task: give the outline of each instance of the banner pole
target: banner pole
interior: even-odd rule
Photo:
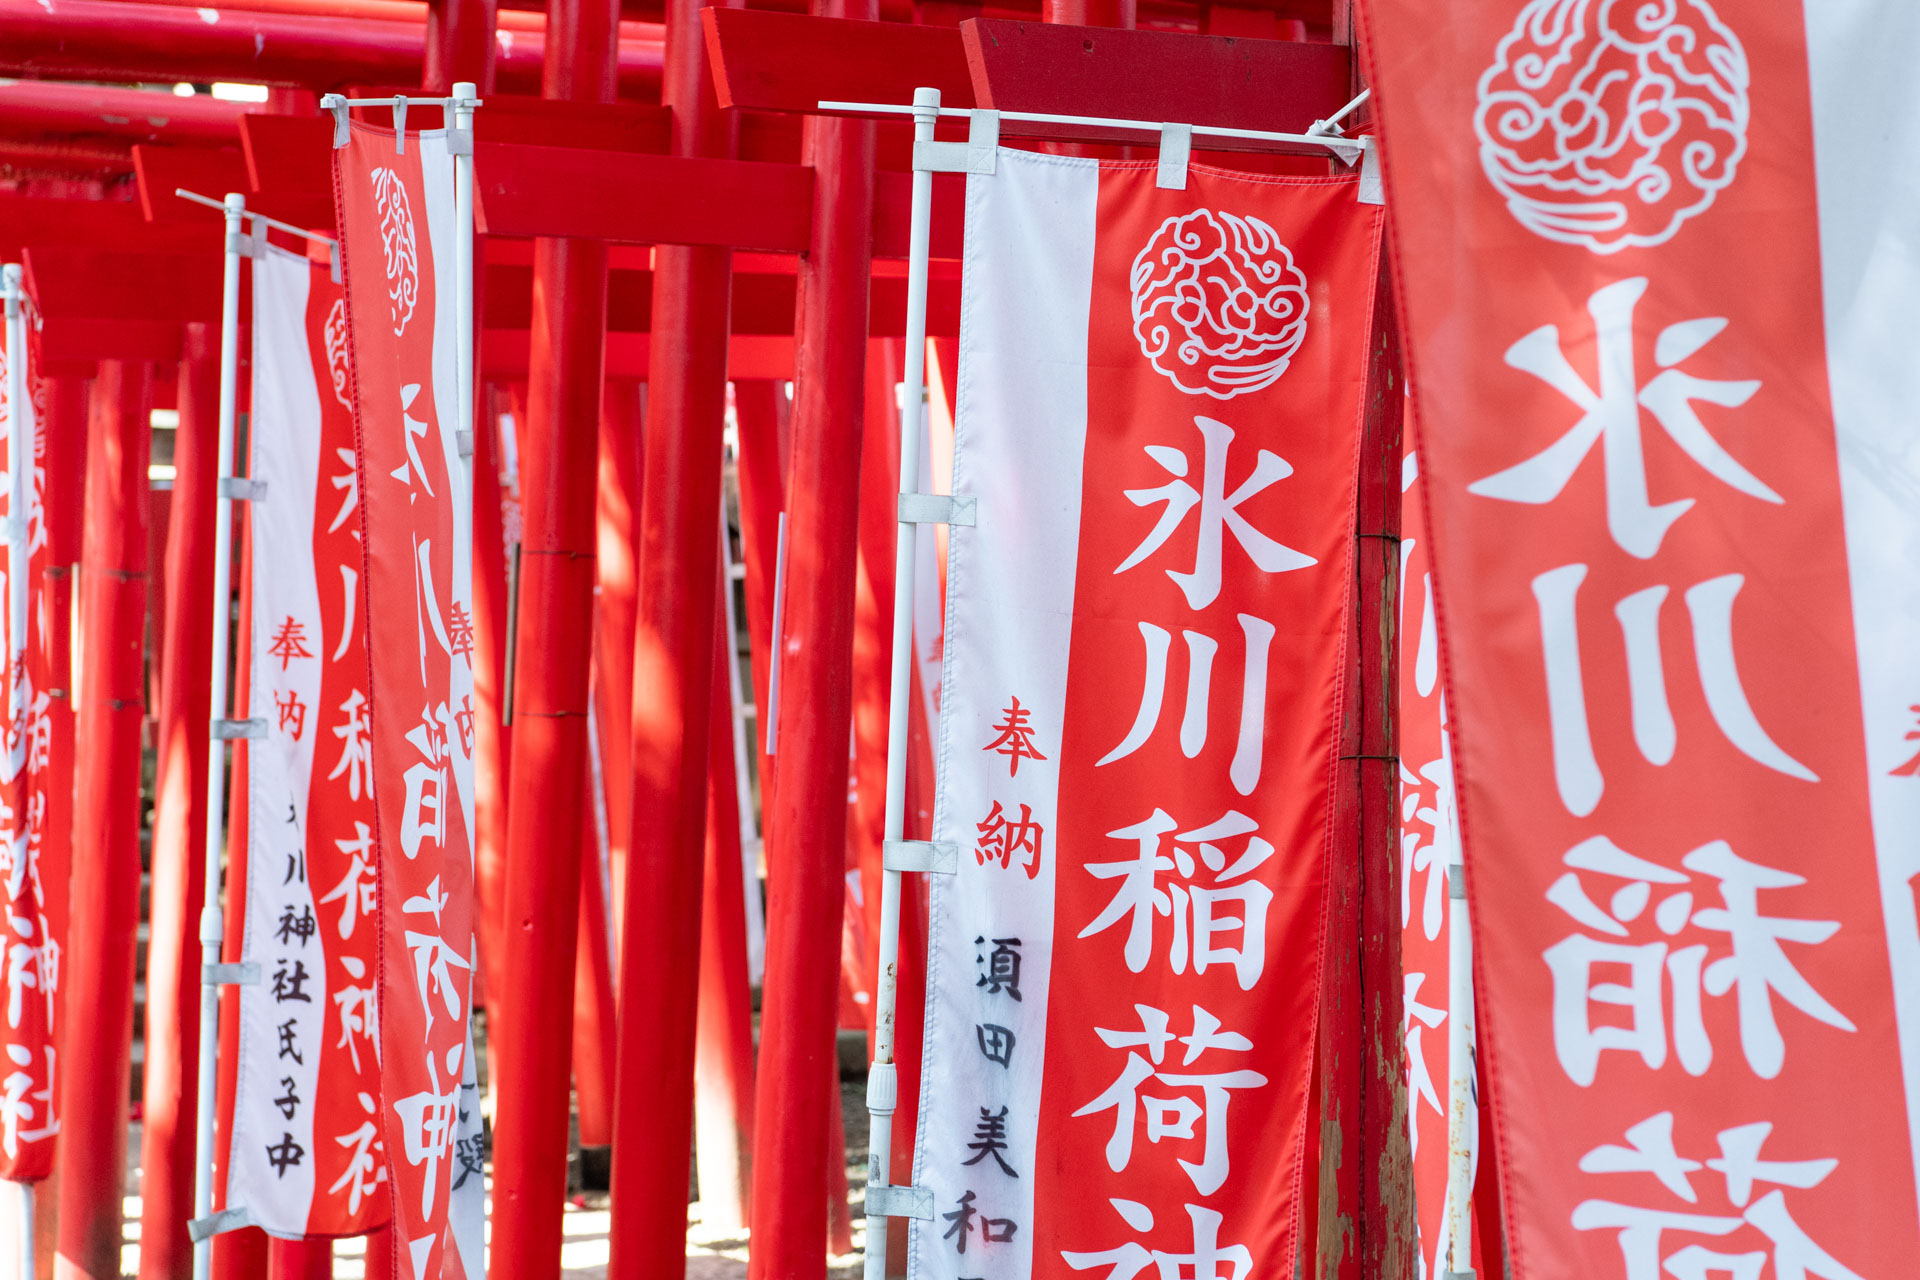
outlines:
[[[456,185],[455,193],[456,209],[457,419],[463,440],[470,442],[477,430],[475,408],[477,387],[474,328],[474,290],[475,183],[472,138],[474,110],[478,104],[476,83],[462,82],[452,85],[452,115]],[[473,448],[469,442],[461,450],[467,473],[469,498],[472,492],[472,470]]]
[[[870,1125],[865,1256],[865,1280],[886,1280],[888,1219],[872,1189],[889,1186],[893,1115],[897,1102],[894,1038],[902,885],[901,872],[888,865],[882,876],[882,906],[874,1049],[867,1090]],[[899,493],[918,493],[921,430],[925,396],[925,357],[932,184],[933,172],[916,164],[912,178],[907,299],[905,390],[900,420]],[[889,709],[884,840],[888,846],[904,839],[906,761],[910,715],[913,614],[918,524],[903,519],[897,523]],[[916,88],[913,107],[916,144],[933,141],[940,108],[939,89]]]
[[[26,367],[26,328],[22,266],[9,262],[0,275],[5,301],[5,333],[9,416],[7,458],[10,482],[7,540],[9,686],[15,685],[24,671],[26,656],[25,635],[29,605],[29,562],[31,551],[27,534],[33,458]],[[35,1275],[34,1194],[32,1182],[18,1182],[19,1262],[21,1280],[32,1280]]]
[[[1474,1280],[1470,1236],[1474,1149],[1479,1127],[1475,1102],[1474,1021],[1471,937],[1463,862],[1457,842],[1447,872],[1449,922],[1448,1112],[1447,1227],[1448,1252],[1444,1280]]]
[[[216,722],[226,719],[230,617],[233,452],[236,432],[240,269],[245,242],[242,226],[246,199],[239,193],[227,193],[224,204],[225,238],[218,431],[218,489],[215,510],[212,653],[210,706]],[[209,978],[220,963],[225,921],[220,903],[221,857],[224,838],[224,737],[209,724],[206,814],[205,889],[199,932],[203,956],[199,1037],[194,1211],[196,1220],[211,1216],[217,1084],[216,1065],[219,1030],[219,986]],[[194,1280],[210,1280],[212,1242],[210,1236],[194,1241]]]

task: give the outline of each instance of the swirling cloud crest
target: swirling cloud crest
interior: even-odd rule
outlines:
[[[1686,220],[1705,211],[1731,182],[1747,147],[1749,64],[1739,40],[1704,0],[1529,0],[1479,83],[1474,125],[1484,171],[1519,222],[1538,235],[1607,255],[1627,247],[1665,244]]]
[[[1224,400],[1265,388],[1282,376],[1305,337],[1309,305],[1305,279],[1273,228],[1258,218],[1202,209],[1165,220],[1134,261],[1130,277],[1135,337],[1154,368],[1184,392]]]

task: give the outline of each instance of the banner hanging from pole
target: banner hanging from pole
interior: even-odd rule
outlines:
[[[401,1271],[416,1280],[481,1276],[480,1118],[470,1035],[470,998],[475,960],[473,626],[470,479],[458,416],[455,161],[444,130],[402,134],[355,121],[333,156],[354,375],[357,464],[371,676],[368,694],[383,955],[380,996],[384,1125]]]
[[[70,837],[64,822],[56,829],[50,820],[71,807],[57,792],[61,781],[71,788],[70,732],[57,761],[53,739],[54,699],[66,700],[65,679],[53,671],[46,500],[45,384],[39,376],[32,303],[22,291],[0,366],[0,418],[9,436],[7,459],[11,468],[27,453],[28,480],[7,486],[6,524],[12,526],[13,494],[26,496],[24,520],[10,536],[23,537],[27,553],[25,565],[7,556],[5,717],[0,749],[0,901],[4,901],[4,1011],[0,1027],[0,1177],[25,1182],[46,1179],[53,1170],[59,1120],[57,1104],[61,957],[65,936]]]
[[[1367,12],[1408,346],[1477,962],[1479,1012],[1513,1275],[1519,1280],[1721,1276],[1854,1280],[1910,1274],[1920,1229],[1914,1188],[1920,1117],[1920,951],[1912,878],[1920,871],[1920,430],[1920,370],[1908,348],[1920,320],[1916,173],[1920,13],[1899,3],[1720,4],[1374,0]]]
[[[1449,1043],[1456,1010],[1450,997],[1451,971],[1450,869],[1458,860],[1458,835],[1438,650],[1438,629],[1433,606],[1431,559],[1424,530],[1424,491],[1417,454],[1409,446],[1403,454],[1397,718],[1401,785],[1400,848],[1404,1036],[1408,1070],[1407,1103],[1421,1261],[1426,1277],[1469,1268],[1468,1257],[1449,1267],[1448,1201],[1449,1133]],[[1468,1116],[1461,1139],[1473,1148],[1478,1114]]]
[[[1352,548],[1362,390],[1377,271],[1380,209],[1356,203],[1357,178],[1270,178],[1192,166],[1184,191],[1158,188],[1154,163],[1096,161],[999,150],[994,173],[969,175],[953,492],[975,502],[976,523],[950,527],[933,855],[956,861],[932,883],[925,1050],[915,1185],[931,1193],[931,1217],[912,1224],[912,1272],[916,1277],[1273,1274],[1293,1269],[1319,983]]]
[[[266,492],[252,507],[251,707],[266,723],[265,739],[251,744],[245,799],[248,867],[242,961],[258,966],[258,980],[240,987],[239,1059],[225,1204],[248,1212],[248,1223],[282,1237],[358,1235],[388,1221],[388,1160],[380,1118],[379,913],[361,546],[344,292],[324,266],[266,243],[253,261],[252,480]]]

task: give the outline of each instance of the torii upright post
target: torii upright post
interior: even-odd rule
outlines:
[[[667,1280],[684,1274],[687,1175],[693,1132],[697,971],[700,942],[718,554],[717,544],[730,320],[731,253],[721,246],[660,245],[655,251],[652,349],[640,496],[640,580],[634,632],[630,831],[619,974],[620,1013],[612,1180],[614,1231],[609,1269],[610,1280]],[[671,147],[677,156],[726,158],[732,152],[732,122],[717,106],[701,23],[702,0],[668,0],[663,102],[675,113]]]
[[[798,347],[789,492],[788,587],[784,599],[777,783],[768,827],[769,901],[752,1209],[755,1238],[749,1280],[803,1280],[824,1275],[827,1235],[820,1190],[826,1185],[840,934],[843,911],[857,514],[875,184],[875,130],[871,122],[811,116],[805,123],[805,148],[815,171],[811,247],[799,266]],[[876,0],[814,0],[815,16],[877,18]]]
[[[64,1280],[108,1280],[119,1277],[135,942],[139,914],[141,726],[144,713],[142,675],[147,583],[151,367],[138,361],[103,360],[93,390],[88,437],[85,526],[81,570],[80,640],[83,663],[78,687],[75,795],[87,799],[75,808],[71,920],[66,964],[67,1008],[89,1010],[95,1028],[84,1053],[71,1054],[63,1067],[59,1248]]]
[[[515,642],[503,964],[494,971],[503,987],[494,1000],[503,1020],[492,1041],[498,1067],[492,1273],[517,1280],[558,1280],[568,1147],[571,1031],[585,807],[580,801],[588,763],[589,664],[581,658],[591,645],[596,460],[602,386],[608,251],[603,241],[543,238],[535,241],[533,328],[528,419],[521,440],[523,526]],[[572,102],[609,103],[616,93],[617,4],[552,0],[543,96]]]

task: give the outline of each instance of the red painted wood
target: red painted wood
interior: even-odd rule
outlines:
[[[224,148],[137,145],[132,150],[141,206],[150,222],[221,226],[219,213],[174,195],[181,188],[218,200],[233,191],[247,196],[247,209],[298,226],[330,233],[335,221],[330,187],[287,188],[264,193],[252,191],[251,175],[236,132],[234,147]]]
[[[711,726],[707,773],[708,796],[695,1063],[696,1162],[704,1229],[747,1229],[754,1126],[754,1086],[751,993],[748,975],[744,875],[728,664],[737,660],[732,634],[716,626]],[[724,622],[724,606],[716,617]]]
[[[267,1280],[330,1280],[333,1273],[333,1243],[331,1239],[275,1240],[270,1241]]]
[[[483,97],[493,94],[496,80],[498,9],[496,0],[435,0],[426,6],[426,26],[421,85],[431,92],[448,93],[456,82],[472,82]]]
[[[0,86],[0,128],[8,132],[125,139],[138,142],[201,145],[232,145],[244,105],[199,95],[189,99],[158,91],[39,81],[20,81]]]
[[[616,241],[726,246],[795,252],[807,247],[807,208],[812,176],[804,167],[691,156],[662,156],[484,142],[477,143],[476,168],[482,226],[489,235],[564,234]]]
[[[582,849],[572,1019],[572,1066],[577,1107],[578,1139],[581,1147],[605,1147],[611,1144],[615,1081],[616,1016],[609,947],[608,889],[599,854],[595,800],[590,773],[582,776],[583,832],[586,838]]]
[[[492,1260],[494,1275],[557,1280],[568,1143],[569,1056],[582,852],[588,839],[581,796],[587,761],[588,664],[579,659],[591,646],[595,432],[600,414],[605,247],[585,241],[546,240],[536,248],[536,305],[528,416],[519,436],[523,507],[505,887],[504,963],[496,972],[502,1033],[492,1042],[498,1067]]]
[[[192,1274],[192,1248],[185,1225],[193,1216],[200,997],[199,913],[204,899],[207,773],[207,725],[211,718],[212,596],[219,419],[219,332],[217,326],[191,325],[176,382],[179,423],[174,442],[176,475],[170,498],[164,559],[163,609],[156,748],[155,800],[152,819],[141,1158],[142,1176],[141,1279],[179,1280]]]
[[[475,434],[473,548],[474,575],[476,744],[475,763],[476,813],[476,884],[481,906],[479,932],[481,995],[492,1027],[498,1027],[499,968],[505,963],[505,892],[508,784],[510,770],[512,726],[502,723],[506,637],[513,620],[508,615],[508,562],[506,506],[511,503],[515,511],[512,535],[518,539],[517,495],[510,491],[502,469],[507,393],[489,386],[478,401],[481,411]],[[524,422],[524,394],[512,410],[516,422]],[[523,347],[518,378],[526,377],[527,352]]]
[[[685,1186],[693,1136],[698,966],[700,961],[713,676],[731,264],[723,245],[739,240],[730,230],[723,236],[675,236],[681,242],[656,248],[652,306],[655,319],[640,504],[640,554],[633,666],[631,833],[620,973],[621,1014],[609,1280],[668,1280],[685,1273]],[[675,112],[674,158],[689,166],[731,166],[733,126],[717,108],[701,35],[702,0],[671,0],[667,7],[667,58],[661,100]],[[776,192],[759,181],[739,189],[738,200],[776,207]]]
[[[780,418],[789,408],[782,382],[776,380],[735,378],[735,417],[738,430],[738,466],[745,614],[750,654],[751,695],[755,709],[753,742],[748,745],[757,765],[764,840],[766,816],[771,816],[774,779],[773,759],[765,751],[769,718],[768,691],[773,643],[771,623],[777,565],[779,520],[785,501],[785,474],[780,451]]]
[[[939,87],[946,107],[973,107],[973,88],[958,37],[951,28],[816,16],[753,9],[711,9],[705,17],[707,48],[715,69],[720,106],[811,114],[820,100],[907,104],[918,86]]]
[[[317,14],[266,13],[223,8],[219,23],[205,23],[193,7],[119,0],[65,0],[51,8],[26,0],[0,2],[0,72],[33,78],[86,79],[109,83],[238,81],[317,88],[343,88],[353,83],[421,84],[428,32],[425,24]],[[530,92],[539,89],[547,35],[524,31],[496,53],[496,83],[509,91]],[[618,49],[620,89],[634,96],[652,96],[659,84],[662,51],[656,42],[642,38],[622,41]]]
[[[843,912],[854,575],[873,209],[875,134],[870,122],[814,117],[807,122],[807,149],[816,173],[811,249],[801,265],[798,334],[800,361],[794,405],[777,781],[768,825],[769,898],[753,1197],[755,1233],[749,1280],[820,1280],[827,1243],[818,1190],[826,1183],[834,1042],[837,942],[829,923]],[[819,0],[814,11],[823,17],[875,16],[873,0]]]
[[[148,253],[197,255],[204,263],[207,254],[220,254],[222,243],[221,218],[209,210],[206,221],[188,225],[156,226],[147,222],[138,202],[0,196],[0,252],[7,261],[19,261],[24,247],[31,244],[45,250],[79,247],[97,249],[110,245],[119,250]]]
[[[70,317],[174,325],[197,322],[218,324],[221,316],[221,270],[218,255],[164,255],[93,249],[29,247],[24,256],[29,287],[43,316],[52,321]],[[251,310],[243,289],[242,318]]]
[[[791,379],[795,368],[795,341],[791,335],[735,335],[728,344],[728,366],[731,376],[752,379]],[[527,378],[530,365],[530,332],[492,330],[481,334],[480,361],[483,377],[505,381]],[[650,375],[652,338],[648,334],[608,333],[605,349],[605,373],[608,378],[645,379]]]
[[[597,529],[597,579],[599,588],[595,638],[594,693],[603,772],[609,848],[612,951],[616,965],[624,923],[625,881],[631,835],[631,721],[633,705],[633,660],[638,581],[639,511],[645,385],[632,378],[610,378],[603,400],[598,442]]]
[[[85,524],[79,588],[83,661],[78,690],[76,796],[87,800],[75,809],[70,935],[63,978],[68,1008],[91,1011],[91,1027],[82,1052],[66,1054],[61,1090],[60,1223],[57,1248],[71,1280],[106,1280],[119,1277],[135,942],[139,915],[142,658],[147,602],[148,438],[153,375],[145,364],[103,364],[93,390],[88,437]]]
[[[1345,104],[1350,96],[1351,56],[1349,49],[1331,44],[1189,35],[1163,31],[1130,31],[982,18],[961,25],[974,93],[982,105],[1004,110],[1147,120],[1172,120],[1239,128],[1297,133]],[[1003,136],[1104,139],[1129,137],[1061,126],[1002,121]],[[1266,144],[1224,144],[1207,141],[1210,149],[1299,150]]]

